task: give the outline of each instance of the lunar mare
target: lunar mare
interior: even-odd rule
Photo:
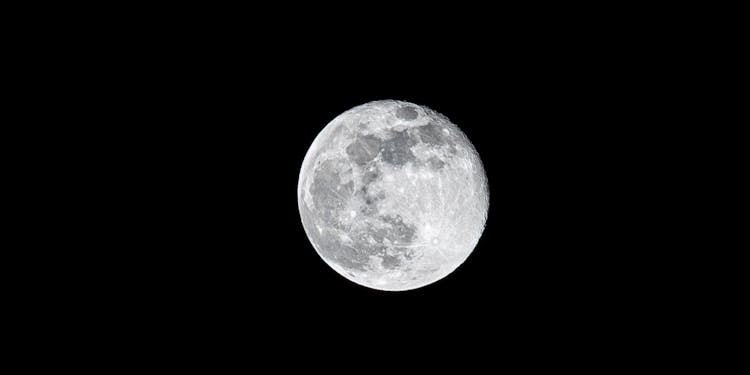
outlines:
[[[303,226],[311,243],[323,260],[341,275],[358,284],[375,289],[395,291],[419,288],[443,278],[465,261],[477,244],[485,226],[489,203],[487,180],[479,155],[463,132],[447,118],[426,107],[403,101],[386,100],[371,102],[348,110],[331,121],[314,140],[303,161],[298,184],[298,205]]]

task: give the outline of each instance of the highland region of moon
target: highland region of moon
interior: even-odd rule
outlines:
[[[348,110],[331,121],[316,137],[305,156],[300,173],[298,187],[298,205],[303,226],[312,245],[323,260],[339,274],[358,284],[379,290],[398,291],[419,288],[441,279],[452,272],[467,259],[477,244],[485,226],[489,203],[487,179],[478,153],[463,132],[446,117],[426,107],[404,101],[384,100],[367,103]]]

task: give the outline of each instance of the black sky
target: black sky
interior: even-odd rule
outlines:
[[[521,338],[552,331],[566,332],[639,313],[629,302],[645,287],[641,277],[650,272],[649,244],[633,234],[655,229],[637,220],[638,196],[648,187],[628,177],[636,172],[628,164],[640,158],[634,139],[646,139],[653,120],[646,114],[654,101],[642,91],[642,62],[616,48],[617,33],[598,38],[596,33],[527,27],[523,22],[497,25],[479,21],[474,34],[450,32],[444,28],[408,30],[409,38],[394,38],[394,33],[371,32],[345,38],[345,27],[308,34],[303,28],[283,35],[261,27],[231,23],[212,23],[210,30],[192,28],[178,39],[170,32],[141,35],[142,44],[129,53],[113,49],[114,68],[100,86],[119,88],[118,100],[99,99],[114,136],[98,147],[120,150],[115,164],[133,178],[117,177],[120,234],[107,236],[117,249],[100,273],[119,279],[108,295],[127,296],[134,316],[147,312],[176,332],[196,321],[195,330],[235,330],[249,336],[262,327],[278,332],[332,332],[350,334],[368,330],[397,333],[407,330],[461,332]],[[472,141],[484,164],[490,187],[490,210],[484,234],[469,259],[445,279],[417,290],[395,293],[372,290],[349,282],[324,264],[309,242],[298,217],[296,187],[302,160],[315,135],[334,117],[353,106],[380,99],[399,99],[427,106],[450,118]]]

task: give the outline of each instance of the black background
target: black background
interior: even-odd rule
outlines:
[[[329,8],[319,4],[190,4],[94,7],[65,4],[38,6],[11,26],[8,76],[22,84],[10,89],[6,104],[21,120],[6,127],[29,137],[3,139],[21,151],[8,153],[8,166],[22,173],[6,178],[9,186],[22,186],[23,194],[7,193],[8,202],[20,204],[22,214],[9,213],[6,231],[22,241],[6,253],[31,260],[23,264],[8,260],[8,291],[22,298],[6,303],[19,319],[6,319],[23,334],[10,346],[33,356],[24,365],[69,363],[143,368],[205,365],[214,373],[221,364],[248,369],[325,366],[329,369],[401,369],[400,365],[439,366],[441,371],[460,361],[462,374],[468,365],[489,362],[491,369],[608,365],[645,367],[638,362],[662,358],[665,364],[693,363],[695,349],[718,341],[700,337],[700,332],[735,332],[710,325],[726,320],[720,304],[695,298],[702,293],[720,301],[719,291],[737,281],[711,285],[712,269],[734,278],[741,274],[722,271],[731,260],[721,254],[715,264],[703,264],[723,246],[716,242],[739,224],[703,208],[739,206],[724,194],[721,175],[742,176],[719,168],[742,152],[742,146],[715,153],[711,146],[723,145],[731,132],[707,136],[715,124],[736,124],[725,109],[740,100],[716,88],[716,82],[740,83],[725,67],[722,49],[738,53],[726,35],[740,35],[728,21],[716,28],[702,20],[703,9],[672,6],[517,5],[436,3],[412,9],[405,3],[353,3]],[[353,107],[380,98],[405,100],[433,108],[457,124],[477,148],[489,180],[490,210],[484,234],[466,262],[444,279],[414,291],[379,292],[350,282],[326,265],[307,239],[297,209],[297,183],[303,158],[314,138],[331,119]],[[716,235],[705,228],[712,220],[724,229]],[[715,95],[724,104],[715,110],[706,97]],[[702,315],[713,308],[721,319]]]
[[[104,282],[95,285],[97,310],[117,317],[121,329],[172,343],[212,342],[241,351],[258,340],[273,350],[296,344],[311,349],[320,337],[337,337],[336,351],[367,340],[410,348],[437,345],[444,335],[456,335],[453,345],[470,346],[475,336],[519,349],[540,343],[563,346],[582,338],[593,344],[638,328],[645,316],[653,317],[652,304],[666,297],[668,286],[652,286],[659,259],[650,250],[661,244],[643,238],[659,226],[643,219],[641,195],[652,187],[641,178],[655,170],[635,168],[659,136],[654,130],[662,87],[652,74],[668,67],[628,50],[632,47],[615,28],[599,34],[600,24],[580,28],[564,22],[548,23],[533,18],[515,21],[505,13],[497,19],[469,19],[459,33],[457,23],[399,25],[390,29],[349,21],[270,25],[239,19],[201,23],[185,20],[160,28],[156,22],[142,34],[109,35],[93,62],[86,63],[96,79],[88,88],[95,104],[94,119],[108,125],[99,128],[95,148],[114,157],[95,161],[104,178],[90,189],[106,196],[93,219],[116,216],[95,224],[97,243],[111,251],[96,254],[94,270]],[[484,164],[490,187],[490,210],[483,236],[467,261],[444,279],[414,291],[379,292],[350,282],[325,265],[307,239],[298,214],[296,189],[302,160],[318,132],[337,115],[357,105],[380,99],[399,99],[427,106],[450,118],[471,139]],[[347,33],[356,25],[362,33]]]

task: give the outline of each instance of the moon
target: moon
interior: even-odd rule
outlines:
[[[489,196],[487,178],[479,155],[465,134],[446,117],[424,106],[398,100],[383,100],[370,102],[350,109],[334,119],[318,134],[306,154],[300,172],[298,186],[298,206],[303,227],[311,243],[321,258],[340,275],[360,285],[378,290],[399,291],[420,288],[443,278],[452,272],[466,260],[477,244],[485,227],[489,204]]]

